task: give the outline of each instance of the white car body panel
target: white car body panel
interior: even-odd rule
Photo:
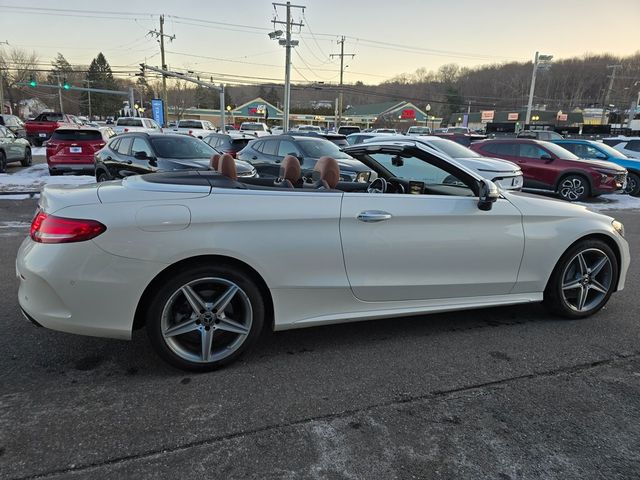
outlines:
[[[489,212],[477,209],[477,198],[456,196],[350,193],[310,190],[243,190],[194,185],[159,184],[145,181],[143,177],[130,177],[124,180],[76,188],[45,186],[40,203],[45,212],[63,217],[92,219],[102,222],[108,230],[90,241],[62,244],[42,244],[26,238],[20,248],[16,262],[21,309],[43,326],[72,333],[119,338],[131,337],[136,310],[148,285],[169,266],[195,257],[213,263],[216,255],[245,263],[262,278],[272,298],[276,330],[341,322],[540,301],[550,275],[559,257],[577,240],[594,233],[616,244],[621,259],[617,289],[622,290],[630,260],[627,242],[611,227],[611,218],[572,204],[506,191]],[[390,212],[392,218],[382,223],[362,223],[355,218],[364,209]],[[479,175],[452,159],[446,160],[480,181]]]
[[[122,117],[117,119],[115,125],[112,127],[115,133],[119,135],[119,134],[131,132],[161,133],[162,133],[162,128],[159,126],[155,127],[149,119],[141,117],[131,117],[133,119],[142,121],[142,126],[122,125],[118,123],[122,120],[128,120],[129,117]]]
[[[210,122],[206,121],[193,120],[189,120],[189,122],[196,122],[200,124],[200,128],[196,127],[186,127],[181,125],[181,121],[178,121],[177,126],[171,130],[172,132],[193,136],[201,139],[208,135],[217,131]]]

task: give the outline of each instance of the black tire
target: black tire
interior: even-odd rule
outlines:
[[[205,265],[190,268],[174,276],[168,277],[153,295],[146,313],[146,329],[151,343],[158,355],[167,362],[181,369],[200,372],[211,371],[233,362],[252,346],[258,338],[263,328],[265,313],[264,300],[259,289],[249,275],[240,270],[222,265]],[[199,315],[190,305],[183,289],[189,284],[202,300],[214,303],[232,289],[231,285],[238,288],[222,311],[201,311]],[[205,333],[204,329],[212,332],[212,347],[209,351],[212,355],[216,346],[220,349],[219,358],[212,360],[204,360],[201,348]],[[193,323],[192,330],[165,339],[165,334],[177,325]],[[243,334],[226,331],[225,320],[230,320],[247,329]],[[186,357],[199,356],[197,361]],[[218,319],[218,315],[222,315],[224,320]],[[163,311],[166,315],[163,321]]]
[[[96,180],[98,183],[108,181],[110,180],[110,178],[106,172],[100,169],[96,175]]]
[[[627,186],[624,192],[630,195],[636,197],[640,196],[640,177],[637,173],[629,172],[627,179]]]
[[[5,173],[6,169],[7,162],[6,161],[6,156],[3,151],[0,151],[0,173]]]
[[[562,256],[556,265],[545,289],[543,304],[553,314],[570,319],[578,319],[592,315],[601,309],[608,301],[617,283],[619,268],[615,254],[605,242],[595,239],[590,239],[578,242],[568,249]],[[584,280],[579,271],[572,272],[573,261],[579,253],[588,259],[592,258],[597,259],[605,257],[599,254],[606,255],[609,261],[610,269],[603,269],[593,275],[589,274],[589,279],[593,278],[600,286],[607,285],[607,292],[599,299],[600,291],[587,289],[587,302],[590,294],[594,305],[585,305],[586,309],[581,311],[571,304],[572,300],[566,298],[577,291],[582,292],[583,286],[576,289],[566,289],[573,282],[583,284]],[[567,282],[567,276],[574,277]]]
[[[590,197],[591,190],[589,183],[585,176],[574,174],[570,174],[561,178],[558,183],[557,194],[563,199],[572,202],[579,201],[583,201]]]
[[[31,149],[27,147],[25,150],[25,155],[23,160],[21,160],[21,164],[23,167],[27,167],[32,165],[32,156]]]

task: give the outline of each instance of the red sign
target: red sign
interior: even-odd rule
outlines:
[[[517,121],[519,117],[519,113],[515,112],[517,113],[508,113],[508,121]]]
[[[251,115],[256,115],[257,113],[257,108],[255,107],[249,107],[248,109],[248,113]]]
[[[495,111],[481,111],[481,121],[485,122],[486,121],[492,121],[494,118]]]
[[[401,119],[415,119],[415,110],[411,109],[406,109],[402,111],[401,115]]]
[[[559,120],[557,121],[561,121],[563,122],[568,120],[568,114],[560,114],[557,119]]]

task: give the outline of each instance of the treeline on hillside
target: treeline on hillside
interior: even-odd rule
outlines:
[[[468,68],[452,64],[443,65],[436,72],[420,68],[411,73],[402,74],[378,85],[370,85],[359,82],[344,85],[344,106],[406,100],[421,108],[431,104],[431,114],[447,117],[450,113],[464,111],[470,107],[472,111],[487,109],[509,110],[523,108],[527,103],[533,62],[513,62]],[[640,52],[630,56],[620,57],[608,54],[587,54],[581,57],[554,60],[549,68],[538,72],[534,104],[548,109],[569,111],[578,107],[602,106],[605,91],[609,85],[612,65],[620,65],[607,103],[622,109],[628,108],[640,89]],[[131,66],[112,69],[104,55],[100,52],[88,66],[71,65],[60,52],[50,63],[42,60],[35,54],[16,49],[3,54],[0,49],[0,66],[3,70],[5,98],[13,104],[27,98],[39,98],[51,108],[58,108],[58,96],[55,90],[37,89],[17,85],[34,78],[40,83],[56,83],[63,78],[72,85],[121,90],[134,86],[137,102],[149,109],[150,99],[160,97],[161,81],[157,76],[135,77]],[[170,79],[168,83],[168,104],[180,112],[192,107],[214,109],[219,108],[219,93],[183,81]],[[292,86],[292,110],[302,113],[314,112],[313,104],[318,101],[333,102],[339,91],[338,85],[318,83]],[[282,106],[283,86],[275,84],[259,85],[229,85],[226,89],[226,104],[235,107],[258,96],[277,106]],[[116,114],[126,98],[108,95],[91,94],[92,114],[104,116]],[[71,90],[62,92],[65,112],[88,114],[88,94]],[[323,108],[318,114],[330,114],[333,109]]]

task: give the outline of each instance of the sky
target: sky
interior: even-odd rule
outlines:
[[[292,9],[294,21],[305,24],[295,30],[292,38],[300,40],[292,55],[292,80],[299,82],[338,82],[340,61],[328,55],[340,52],[339,38],[345,36],[345,52],[356,56],[345,58],[344,83],[359,81],[369,84],[378,83],[402,73],[411,73],[422,66],[431,71],[448,62],[471,67],[483,64],[532,60],[536,50],[562,58],[594,53],[633,54],[640,49],[640,0],[618,0],[614,2],[587,0],[538,0],[534,2],[515,0],[386,0],[300,0],[292,2],[306,9]],[[80,0],[0,0],[0,42],[8,40],[9,46],[36,52],[45,65],[60,51],[72,65],[86,65],[102,50],[114,70],[125,76],[142,62],[160,66],[159,44],[147,31],[159,28],[159,14],[165,14],[165,33],[176,37],[166,44],[166,60],[170,69],[186,69],[228,83],[271,81],[282,83],[284,76],[285,49],[266,35],[275,29],[271,23],[276,13],[278,20],[286,20],[285,7],[275,7],[268,0],[114,0],[102,1]]]

